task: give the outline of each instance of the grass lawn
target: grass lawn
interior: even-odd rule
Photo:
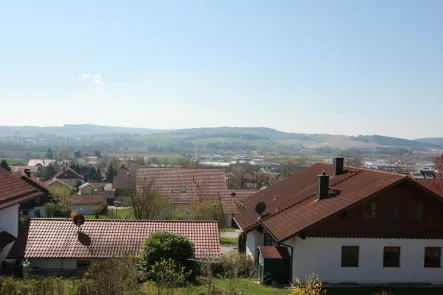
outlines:
[[[327,295],[367,295],[380,294],[381,290],[390,291],[394,295],[432,295],[443,294],[443,288],[355,288],[349,287],[347,288],[331,288],[327,289]]]
[[[135,220],[135,217],[132,208],[123,209],[116,209],[118,210],[109,209],[108,214],[109,215],[101,215],[100,214],[99,219],[122,219]],[[94,215],[82,215],[87,219],[96,219]]]
[[[28,164],[29,160],[27,159],[23,159],[7,158],[2,158],[1,160],[0,158],[0,162],[2,160],[6,160],[6,161],[10,167],[11,166],[17,164]]]
[[[232,238],[220,237],[220,243],[223,244],[236,244],[234,245],[238,244],[238,238]]]

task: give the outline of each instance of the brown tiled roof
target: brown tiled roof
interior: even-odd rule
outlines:
[[[193,169],[171,168],[151,168],[139,167],[137,170],[137,186],[140,186],[140,181],[143,181],[144,177],[148,181],[155,181],[155,187],[159,193],[168,198],[171,203],[193,203],[198,202],[199,199],[219,199],[221,195],[228,193],[225,178],[225,173],[220,169]],[[181,192],[182,187],[187,191]]]
[[[247,208],[235,216],[238,225],[245,231],[249,231],[260,224],[269,230],[278,241],[283,241],[293,235],[324,220],[330,216],[338,213],[400,182],[409,179],[403,175],[349,167],[345,167],[345,173],[335,176],[330,176],[330,187],[336,196],[317,201],[317,176],[324,169],[328,175],[333,175],[332,164],[317,163],[275,184],[269,188],[259,192],[241,202]],[[266,211],[262,214],[264,218],[258,220],[258,215],[255,211],[255,207],[258,202],[266,203]]]
[[[195,246],[195,256],[198,258],[219,256],[220,250],[218,227],[216,221],[177,221],[131,220],[86,220],[82,226],[80,235],[71,219],[30,219],[23,225],[16,242],[7,256],[12,259],[19,258],[107,258],[131,254],[138,254],[144,241],[152,232],[166,231],[187,237]]]
[[[0,167],[0,209],[8,207],[28,200],[39,196],[43,195],[43,192],[34,187],[22,180],[18,177]]]
[[[35,177],[34,176],[28,177],[24,171],[20,171],[19,174],[20,178],[31,185],[42,191],[46,193],[49,191],[49,187],[47,184],[47,183],[41,181]]]
[[[264,259],[289,259],[290,257],[289,252],[287,247],[267,246],[258,246],[259,250]]]
[[[69,189],[76,190],[76,189],[68,184],[57,178],[54,178],[44,183],[48,186],[48,189],[50,185],[56,182],[60,183],[60,184],[69,188]]]
[[[221,200],[223,208],[223,212],[227,214],[232,214],[237,213],[239,212],[238,207],[238,203],[248,197],[258,192],[257,190],[237,190],[233,191],[230,191],[228,194],[221,196]]]
[[[97,205],[103,203],[105,200],[105,196],[101,194],[84,194],[80,195],[73,195],[71,200],[71,204],[76,205]]]
[[[68,167],[64,167],[65,170],[63,170],[54,176],[54,178],[63,178],[64,174],[69,172],[70,173],[74,175],[79,179],[83,179],[83,176],[79,174],[75,171],[72,169]]]
[[[17,239],[12,235],[9,233],[5,231],[1,231],[3,232],[0,232],[0,251],[7,245],[11,243]]]

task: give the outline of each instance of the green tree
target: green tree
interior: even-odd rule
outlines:
[[[100,181],[102,180],[101,170],[100,167],[98,167],[96,172],[96,176],[94,178],[95,180]]]
[[[8,164],[6,160],[2,160],[0,166],[1,167],[6,170],[9,171],[11,171],[11,169]]]
[[[140,156],[136,156],[135,161],[134,160],[135,164],[142,166],[146,165],[145,164],[144,157]]]
[[[100,151],[96,150],[95,149],[94,154],[95,156],[99,158],[101,158],[101,154]]]
[[[74,152],[74,157],[77,159],[82,157],[81,152],[80,154],[80,150],[79,152],[78,150]]]
[[[52,164],[50,164],[45,167],[43,167],[42,172],[42,177],[43,177],[45,181],[47,181],[53,178],[56,173],[57,175],[57,171],[54,165]]]
[[[64,160],[68,158],[69,153],[66,147],[62,147],[58,150],[57,155],[57,159],[60,161]]]
[[[116,174],[116,172],[113,167],[112,164],[110,164],[108,170],[107,174],[107,178],[106,178],[108,182],[113,182],[113,178]]]
[[[88,181],[92,181],[96,179],[96,176],[97,172],[95,168],[93,167],[88,167],[87,173],[86,176],[88,179]]]
[[[49,147],[45,156],[47,159],[53,159],[54,155],[53,156],[53,152],[51,148],[52,147]]]
[[[195,275],[196,266],[195,262],[188,260],[194,256],[194,244],[185,237],[168,232],[160,231],[161,232],[152,233],[145,241],[141,250],[139,265],[142,272],[145,277],[149,278],[151,271],[155,265],[163,261],[173,260],[178,266],[183,267],[183,271],[193,273],[190,275]]]
[[[114,156],[113,156],[110,161],[110,166],[111,164],[115,172],[116,171],[120,168],[120,162],[119,158],[118,158]]]
[[[50,190],[50,193],[55,202],[57,210],[63,213],[67,218],[69,217],[69,213],[71,209],[72,195],[72,191],[69,189],[65,187],[61,188],[58,188]]]

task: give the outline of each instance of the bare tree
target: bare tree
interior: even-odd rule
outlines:
[[[255,189],[260,189],[266,186],[269,186],[270,184],[270,177],[268,174],[261,172],[257,172],[255,171],[250,173],[250,178],[255,187]]]
[[[155,182],[144,177],[139,177],[134,185],[129,192],[134,213],[135,219],[154,219],[158,218],[164,214],[169,207],[169,203],[166,197],[161,196],[155,187]]]

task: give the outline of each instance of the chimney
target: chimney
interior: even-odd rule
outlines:
[[[31,177],[31,173],[30,169],[26,168],[25,170],[24,168],[24,171],[28,178],[29,177],[30,178]]]
[[[322,174],[318,175],[318,184],[317,199],[320,200],[328,197],[329,193],[329,177],[323,169]]]
[[[333,175],[339,175],[343,173],[344,171],[344,158],[340,158],[336,157],[337,158],[333,158]]]

